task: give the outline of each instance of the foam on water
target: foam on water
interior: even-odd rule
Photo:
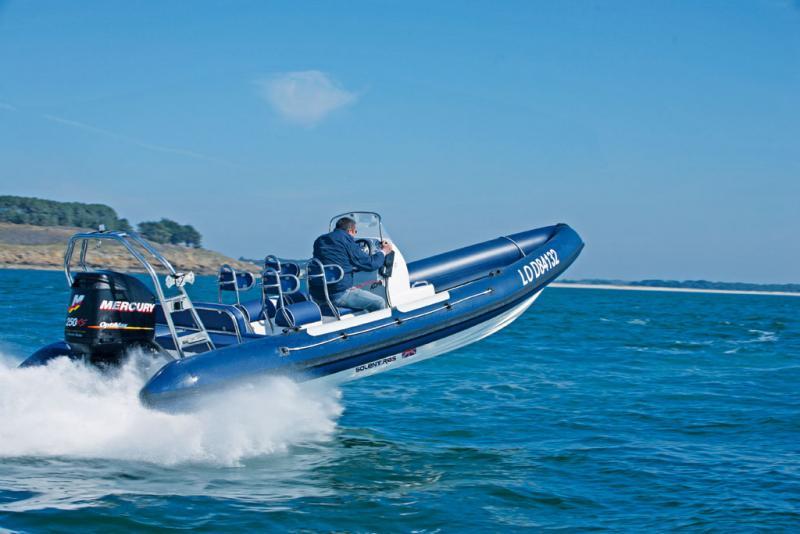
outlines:
[[[327,439],[333,432],[342,409],[338,390],[305,384],[300,385],[286,378],[267,379],[209,399],[193,413],[169,414],[145,408],[139,401],[138,392],[152,371],[142,358],[134,358],[115,372],[102,372],[93,367],[61,357],[45,367],[17,368],[17,362],[0,354],[0,457],[69,457],[135,460],[166,464],[193,462],[235,465],[245,458],[284,451],[293,444]]]

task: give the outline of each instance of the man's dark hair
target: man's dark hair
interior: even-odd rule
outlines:
[[[347,232],[355,229],[356,225],[355,221],[348,217],[343,217],[338,220],[336,224],[336,228]]]

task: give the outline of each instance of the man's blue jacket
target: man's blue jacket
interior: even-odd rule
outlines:
[[[342,267],[344,274],[342,280],[328,287],[329,293],[332,299],[336,297],[353,286],[353,273],[357,271],[375,271],[384,264],[384,254],[381,250],[371,256],[365,253],[350,234],[340,229],[335,229],[331,232],[323,235],[316,239],[313,246],[313,256],[318,259],[324,264],[336,264]],[[312,295],[316,298],[321,298],[321,288],[311,286]]]

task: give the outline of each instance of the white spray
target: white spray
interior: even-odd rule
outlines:
[[[337,389],[295,383],[287,378],[271,378],[210,398],[195,413],[169,414],[147,409],[139,403],[138,393],[150,372],[137,357],[113,373],[104,373],[90,366],[60,357],[45,367],[15,368],[18,363],[0,355],[0,457],[33,456],[52,456],[136,460],[167,464],[194,462],[234,465],[247,458],[284,451],[293,444],[329,439],[335,429],[337,417],[342,413]]]

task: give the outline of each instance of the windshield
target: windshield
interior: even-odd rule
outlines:
[[[356,239],[375,239],[379,241],[390,239],[383,225],[380,214],[373,212],[345,212],[334,217],[330,220],[329,231],[334,229],[337,221],[343,217],[349,217],[355,221],[357,233]]]

